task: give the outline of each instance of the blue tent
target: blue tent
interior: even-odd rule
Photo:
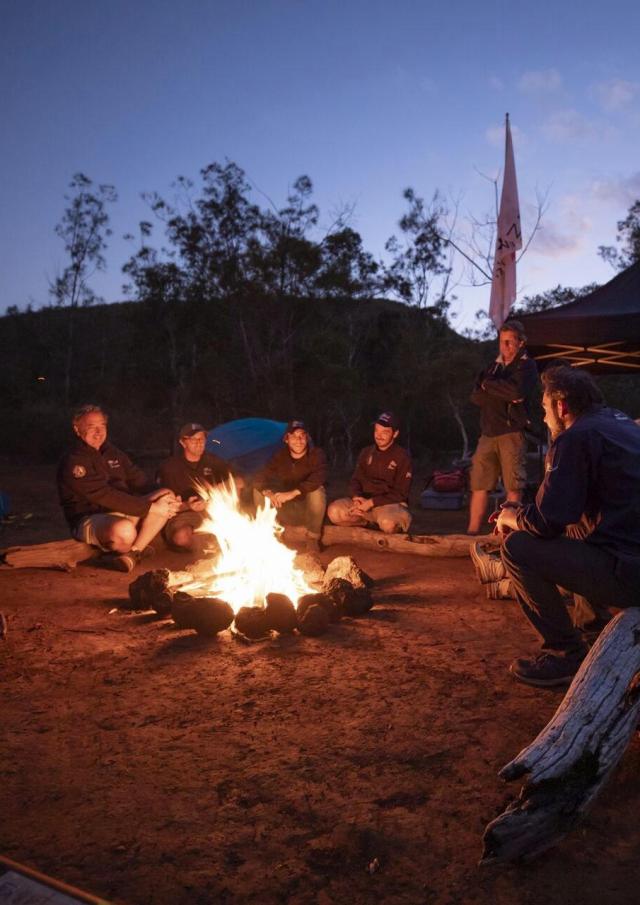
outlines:
[[[245,475],[251,475],[264,466],[275,452],[282,447],[282,440],[287,423],[257,418],[240,419],[217,426],[208,433],[206,449],[228,462],[234,470]]]

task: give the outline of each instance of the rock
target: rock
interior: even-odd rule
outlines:
[[[373,586],[374,582],[372,578],[360,568],[354,559],[349,556],[342,556],[334,558],[329,564],[324,575],[324,584],[326,585],[334,579],[342,579],[347,581],[355,588],[369,587]]]
[[[361,616],[372,608],[373,601],[367,587],[355,587],[344,579],[335,578],[325,584],[325,593],[332,601],[339,613],[348,616]]]
[[[298,621],[303,617],[307,609],[314,605],[320,606],[327,612],[330,622],[337,622],[341,618],[342,612],[336,606],[331,598],[327,595],[323,593],[305,594],[299,598],[297,605]]]
[[[217,598],[195,598],[190,610],[191,626],[201,636],[212,637],[228,628],[234,620],[234,612],[229,603]]]
[[[257,639],[266,636],[269,631],[269,627],[265,608],[254,606],[252,607],[242,607],[235,616],[235,628],[242,634],[251,639]]]
[[[312,604],[305,609],[303,614],[299,621],[299,631],[304,635],[314,637],[323,634],[327,629],[330,622],[330,618],[325,608],[317,604]]]
[[[292,633],[297,626],[298,619],[295,607],[291,601],[286,595],[275,593],[269,593],[266,597],[266,607],[265,611],[268,625],[269,628],[277,631],[282,634],[287,633]]]
[[[350,594],[344,605],[344,615],[355,617],[363,615],[373,607],[373,601],[369,589],[365,587],[360,588],[354,588],[352,594]]]
[[[320,588],[323,582],[325,571],[319,558],[316,554],[306,553],[299,553],[295,556],[293,565],[303,573],[308,584],[314,587]]]
[[[196,609],[196,598],[185,592],[179,591],[174,594],[171,612],[173,620],[178,628],[183,629],[194,628],[194,621]]]
[[[160,615],[168,615],[172,610],[173,595],[169,585],[171,574],[168,569],[159,569],[144,573],[129,584],[129,596],[133,607],[137,609],[153,609]]]

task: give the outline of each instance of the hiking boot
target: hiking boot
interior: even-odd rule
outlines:
[[[579,669],[584,656],[579,654],[561,655],[545,652],[534,658],[518,658],[511,663],[509,670],[516,679],[530,685],[540,687],[568,686]]]
[[[148,547],[143,551],[133,549],[126,553],[105,553],[100,559],[100,563],[104,568],[125,573],[129,573],[144,559],[154,555],[154,551],[152,547]]]
[[[516,599],[512,589],[511,580],[507,578],[504,578],[498,581],[489,581],[485,585],[487,599]]]
[[[506,577],[506,570],[504,566],[499,552],[493,548],[487,549],[487,545],[477,542],[470,545],[469,551],[476,573],[477,578],[482,584],[486,584],[490,582],[498,582]]]

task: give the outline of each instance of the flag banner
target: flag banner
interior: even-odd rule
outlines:
[[[497,224],[496,246],[494,259],[489,311],[490,318],[498,330],[507,318],[516,296],[516,252],[522,248],[522,237],[514,155],[508,114],[506,120],[505,164],[501,198]]]

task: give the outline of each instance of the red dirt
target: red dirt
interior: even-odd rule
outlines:
[[[578,901],[585,905],[637,902],[638,811],[640,803],[640,747],[634,739],[619,769],[588,818],[572,836],[531,864],[478,869],[483,828],[518,791],[500,782],[496,772],[539,732],[560,702],[562,694],[520,686],[506,673],[509,660],[537,645],[513,601],[487,601],[467,559],[434,560],[338,547],[323,552],[323,562],[348,552],[375,578],[375,608],[366,618],[344,621],[320,638],[291,637],[245,648],[226,633],[209,642],[151,616],[110,611],[126,598],[129,577],[82,564],[72,574],[32,570],[0,570],[1,608],[8,620],[8,640],[1,642],[3,751],[0,766],[0,852],[114,901],[137,905],[364,903],[459,903],[549,905]],[[56,506],[51,469],[3,467],[0,488],[9,491],[19,518],[0,533],[0,547],[64,537],[63,523]],[[421,531],[461,530],[462,513],[421,514]],[[152,564],[180,568],[186,558],[164,552]]]

